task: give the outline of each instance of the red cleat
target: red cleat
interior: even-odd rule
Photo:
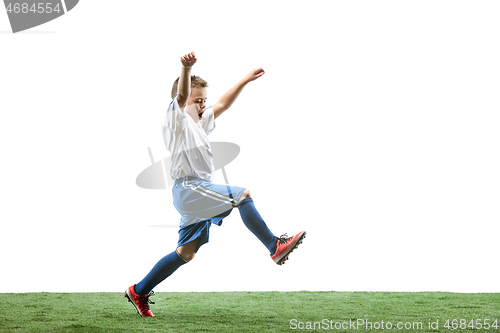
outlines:
[[[130,302],[135,306],[139,315],[143,317],[155,317],[153,313],[149,310],[149,304],[155,304],[148,298],[155,293],[152,292],[148,295],[137,295],[134,288],[136,286],[134,285],[130,287],[125,291],[125,296],[128,300]]]
[[[287,260],[290,253],[301,244],[303,239],[304,239],[307,232],[303,231],[292,237],[287,237],[287,234],[282,235],[277,241],[277,248],[275,254],[271,255],[271,257],[276,264],[281,265]]]

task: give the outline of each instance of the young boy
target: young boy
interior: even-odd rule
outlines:
[[[144,278],[143,280],[127,289],[124,296],[135,306],[140,316],[155,317],[149,308],[149,295],[153,288],[173,273],[181,266],[191,261],[201,246],[208,242],[211,224],[221,225],[224,217],[228,216],[234,207],[238,208],[244,224],[266,247],[275,263],[281,266],[287,260],[289,255],[302,241],[307,233],[303,231],[290,238],[286,234],[277,238],[268,228],[256,209],[248,189],[232,186],[212,184],[214,170],[212,155],[208,136],[215,127],[214,120],[230,107],[246,85],[265,74],[262,68],[254,69],[232,88],[222,96],[216,104],[206,109],[207,90],[207,82],[197,76],[191,76],[191,69],[197,60],[193,51],[181,57],[182,68],[180,76],[172,88],[172,101],[162,124],[163,135],[167,149],[171,152],[172,160],[171,175],[175,182],[172,190],[174,205],[181,215],[179,238],[176,250],[162,258]]]

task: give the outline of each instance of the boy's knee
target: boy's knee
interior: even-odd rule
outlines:
[[[183,259],[186,263],[189,262],[194,259],[195,253],[196,252],[187,250],[181,246],[176,249],[177,253],[181,259]]]
[[[179,247],[175,250],[181,259],[183,259],[186,263],[189,262],[194,259],[196,253],[197,245],[197,240],[195,241]]]
[[[251,198],[252,196],[250,195],[250,191],[246,188],[243,192],[243,194],[241,196],[239,201],[240,201],[244,199]]]
[[[237,204],[237,205],[243,200],[249,198],[251,198],[251,195],[249,190],[247,189],[245,189],[238,201]]]

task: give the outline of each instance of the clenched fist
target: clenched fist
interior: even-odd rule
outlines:
[[[185,55],[180,58],[182,64],[184,68],[190,68],[196,63],[197,59],[194,52],[192,52]]]
[[[247,82],[253,81],[265,74],[264,70],[261,68],[256,68],[252,70],[247,75],[245,78]]]

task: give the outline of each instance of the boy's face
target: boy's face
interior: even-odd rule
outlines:
[[[206,107],[205,103],[207,98],[207,93],[206,88],[201,88],[191,87],[191,93],[188,99],[186,107],[186,112],[191,116],[193,120],[197,123],[201,120]]]

